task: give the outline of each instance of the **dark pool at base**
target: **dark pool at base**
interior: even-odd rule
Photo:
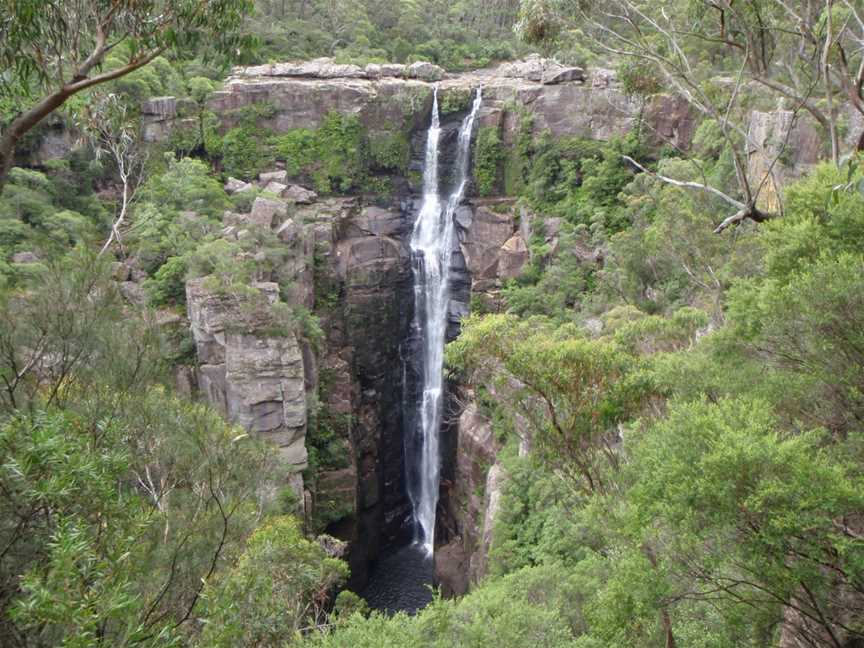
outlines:
[[[362,594],[371,608],[392,614],[403,610],[412,615],[432,601],[431,587],[433,578],[433,561],[421,544],[410,544],[387,556],[381,558],[372,569],[368,584]]]

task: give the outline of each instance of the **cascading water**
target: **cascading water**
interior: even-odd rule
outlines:
[[[415,327],[420,339],[422,370],[421,395],[418,399],[414,430],[408,430],[406,436],[413,435],[411,452],[406,452],[406,463],[413,462],[408,468],[408,493],[413,506],[417,541],[425,546],[427,553],[431,554],[434,546],[434,534],[440,472],[439,437],[442,419],[443,359],[449,304],[449,269],[454,238],[454,214],[463,198],[468,181],[472,132],[483,95],[478,87],[470,112],[463,121],[458,132],[458,147],[452,187],[443,205],[439,177],[439,143],[441,132],[436,88],[434,96],[431,124],[427,135],[423,179],[423,195],[420,211],[413,230],[410,244],[413,262],[415,303]]]

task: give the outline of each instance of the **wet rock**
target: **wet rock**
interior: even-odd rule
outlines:
[[[456,425],[455,471],[452,485],[445,499],[446,515],[444,524],[455,528],[455,534],[445,546],[436,550],[435,564],[436,580],[443,590],[453,595],[463,595],[472,584],[478,583],[486,575],[489,549],[492,543],[495,520],[499,510],[504,474],[497,457],[501,447],[489,420],[480,413],[474,401],[473,392],[468,390],[458,396],[467,403]]]

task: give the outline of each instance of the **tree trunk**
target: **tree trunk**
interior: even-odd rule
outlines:
[[[62,105],[71,94],[64,89],[48,96],[25,112],[18,115],[12,122],[0,138],[0,191],[1,193],[14,162],[15,149],[22,136],[37,125],[46,117]]]
[[[0,191],[1,193],[14,162],[15,148],[22,137],[49,115],[63,105],[65,101],[75,94],[93,86],[122,77],[144,66],[166,50],[160,47],[138,57],[124,66],[93,77],[87,77],[82,74],[75,77],[68,83],[44,97],[26,111],[18,114],[0,138]],[[100,56],[90,55],[97,63],[101,61],[106,51],[104,47]]]

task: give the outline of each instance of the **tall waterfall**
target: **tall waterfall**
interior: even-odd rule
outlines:
[[[434,96],[431,124],[427,135],[423,179],[423,196],[420,211],[412,233],[411,243],[414,277],[415,309],[415,329],[419,332],[422,355],[422,395],[418,400],[414,429],[406,432],[415,435],[412,453],[406,453],[406,462],[416,462],[409,468],[408,491],[413,507],[416,526],[416,540],[424,545],[429,554],[433,551],[436,510],[438,500],[440,470],[439,437],[442,420],[443,360],[449,305],[449,269],[454,239],[454,214],[464,196],[470,169],[470,148],[473,128],[482,100],[481,91],[478,87],[470,112],[461,124],[458,134],[458,150],[452,187],[444,202],[439,181],[439,143],[441,132],[436,88]]]

